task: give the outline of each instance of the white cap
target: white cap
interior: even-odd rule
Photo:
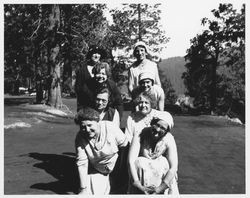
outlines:
[[[158,113],[160,114],[155,117],[159,117],[157,118],[161,119],[166,122],[167,122],[167,123],[169,127],[169,129],[172,129],[174,125],[173,116],[172,118],[171,114],[165,111],[162,111]]]
[[[135,49],[139,46],[143,46],[145,49],[147,53],[149,53],[148,48],[148,47],[145,42],[141,41],[139,41],[134,45],[134,49],[133,54],[135,54]]]
[[[139,78],[139,82],[142,80],[149,79],[153,81],[154,84],[154,81],[153,76],[154,76],[151,72],[147,71],[143,71],[145,72],[140,73]]]

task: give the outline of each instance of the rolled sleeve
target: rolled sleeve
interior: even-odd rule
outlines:
[[[76,162],[77,166],[86,166],[88,162],[88,158],[86,153],[84,149],[79,146],[78,148],[77,146],[76,158]]]
[[[86,152],[84,148],[84,144],[83,139],[81,136],[80,132],[78,132],[78,133],[75,140],[76,157],[76,162],[77,166],[86,165],[88,162],[88,158]]]

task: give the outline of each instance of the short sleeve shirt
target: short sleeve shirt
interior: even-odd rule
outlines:
[[[131,113],[131,115],[129,115],[127,119],[127,123],[125,131],[125,135],[126,135],[128,140],[131,144],[132,140],[132,139],[135,135],[139,135],[144,128],[150,126],[150,123],[153,118],[153,117],[157,117],[165,121],[169,124],[170,128],[172,128],[174,124],[173,119],[173,118],[170,113],[169,113],[165,111],[160,111],[153,109],[152,109],[150,113],[145,117],[141,119],[136,113]]]
[[[77,165],[82,165],[81,160],[86,161],[86,164],[88,160],[91,163],[95,169],[102,173],[106,174],[110,173],[113,169],[115,164],[118,157],[118,147],[123,147],[127,145],[126,137],[119,127],[111,122],[109,121],[100,121],[101,131],[100,135],[100,139],[99,141],[102,145],[100,149],[97,149],[93,143],[85,139],[78,133],[76,140],[76,147],[82,146],[81,147],[84,151],[85,152],[81,152],[81,156],[77,156],[77,161],[78,159]]]

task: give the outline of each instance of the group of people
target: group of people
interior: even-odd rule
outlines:
[[[179,194],[177,182],[178,157],[176,143],[171,131],[174,125],[173,119],[170,113],[164,111],[164,105],[165,95],[161,85],[158,69],[156,64],[147,58],[148,50],[144,42],[140,41],[135,44],[133,53],[136,59],[135,63],[131,65],[128,75],[128,90],[132,97],[133,109],[127,120],[127,122],[124,133],[120,127],[120,123],[123,112],[123,103],[120,92],[115,83],[111,78],[111,71],[108,63],[101,61],[105,56],[105,51],[97,47],[91,48],[86,57],[88,62],[81,67],[76,76],[77,111],[75,122],[80,128],[75,140],[76,154],[76,162],[79,174],[79,194],[98,195],[110,194],[111,187],[116,184],[118,180],[111,173],[115,171],[128,173],[128,187],[126,191],[129,194]],[[127,167],[126,171],[121,167]],[[124,151],[128,148],[128,152]]]

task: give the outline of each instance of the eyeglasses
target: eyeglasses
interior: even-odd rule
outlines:
[[[102,102],[104,104],[108,103],[108,100],[97,98],[96,97],[96,102]]]

